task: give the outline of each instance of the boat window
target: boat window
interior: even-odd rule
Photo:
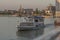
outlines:
[[[35,22],[38,22],[38,20],[35,20]]]
[[[20,26],[33,26],[33,23],[20,23]]]

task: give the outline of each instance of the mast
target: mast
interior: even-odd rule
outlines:
[[[22,14],[23,9],[21,4],[20,3],[20,7],[18,11],[20,13],[17,15],[21,16]]]

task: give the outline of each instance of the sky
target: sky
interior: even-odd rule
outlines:
[[[8,9],[9,10],[18,10],[20,8],[20,4],[21,4],[23,8],[34,8],[32,9],[39,8],[41,10],[46,8],[46,6],[47,6],[51,3],[53,5],[55,5],[55,0],[0,0],[0,10]]]

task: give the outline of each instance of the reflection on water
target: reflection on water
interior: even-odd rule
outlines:
[[[23,37],[32,39],[37,37],[43,35],[44,31],[44,29],[40,29],[42,30],[38,30],[26,31],[17,31],[16,33],[17,37]]]

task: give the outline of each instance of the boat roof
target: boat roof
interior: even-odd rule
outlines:
[[[29,16],[27,17],[22,17],[25,18],[45,18],[42,16]]]

